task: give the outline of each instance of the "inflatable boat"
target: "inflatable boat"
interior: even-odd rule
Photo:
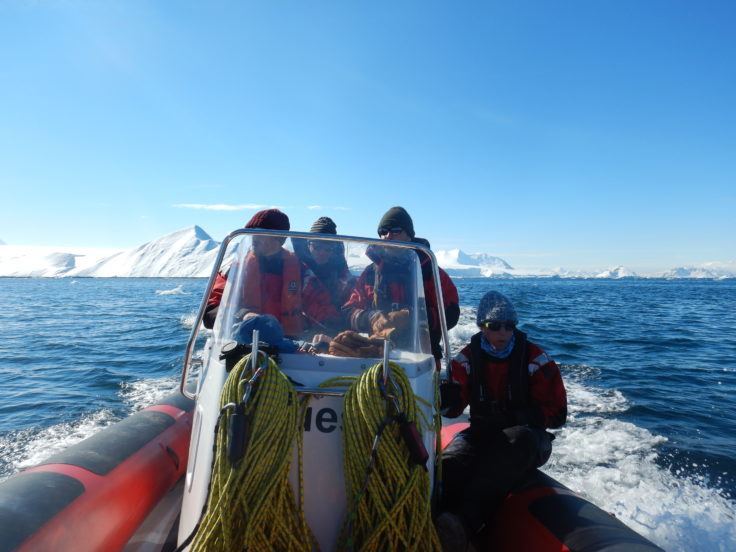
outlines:
[[[421,261],[429,264],[436,291],[441,289],[435,255],[423,245],[335,235],[239,229],[223,241],[187,345],[180,387],[174,394],[0,484],[0,551],[44,551],[303,550],[307,551],[442,550],[433,522],[439,493],[441,449],[464,424],[441,425],[437,391],[442,367],[432,354],[427,302],[436,300],[444,351],[450,351],[441,296],[425,298]],[[512,491],[474,546],[479,551],[652,551],[661,549],[542,472],[534,471]],[[344,316],[321,318],[307,310],[307,296],[301,303],[288,296],[300,293],[302,282],[291,280],[285,268],[282,286],[265,285],[265,271],[254,252],[267,240],[278,240],[284,267],[313,247],[322,247],[343,258],[355,276],[372,264],[377,271],[388,265],[399,266],[403,298],[389,309],[404,314],[377,334],[347,323]],[[211,333],[200,324],[216,302],[216,316]],[[270,316],[261,313],[275,303],[297,308]]]

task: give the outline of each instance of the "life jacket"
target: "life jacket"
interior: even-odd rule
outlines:
[[[245,270],[245,279],[243,291],[243,307],[258,313],[274,315],[282,325],[285,335],[295,336],[302,332],[304,324],[302,312],[301,281],[301,267],[297,258],[291,253],[283,249],[279,252],[282,265],[280,273],[262,272],[259,259],[251,250],[246,259]]]
[[[509,356],[504,359],[496,359],[484,351],[481,346],[482,331],[471,337],[470,346],[470,379],[469,384],[470,398],[470,417],[474,424],[481,426],[484,415],[512,410],[523,410],[529,405],[529,385],[527,341],[526,333],[514,329],[515,344]],[[502,400],[497,400],[488,396],[486,381],[486,368],[489,363],[505,363],[508,367],[506,398]]]
[[[394,311],[409,308],[407,293],[409,286],[413,258],[408,255],[404,257],[388,258],[381,255],[380,249],[374,246],[369,246],[365,253],[374,262],[366,268],[364,283],[367,296],[372,297],[371,307],[385,311]]]

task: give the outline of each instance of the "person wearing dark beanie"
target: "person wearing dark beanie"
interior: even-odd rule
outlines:
[[[343,242],[320,239],[292,239],[295,252],[303,264],[302,300],[307,324],[329,332],[338,331],[342,328],[341,307],[346,301],[356,281],[349,271],[345,256],[345,250]],[[310,228],[310,233],[314,234],[337,235],[336,223],[329,217],[324,216],[317,219]]]
[[[398,267],[399,259],[391,259],[402,251],[397,248],[383,248],[369,245],[367,253],[373,262],[363,272],[342,311],[352,330],[378,334],[382,331],[396,326],[393,321],[402,319],[401,311],[392,311],[375,307],[379,305],[400,304],[402,282],[406,277],[406,266]],[[442,337],[431,260],[425,251],[415,250],[420,260],[423,280],[432,351],[436,359],[441,359],[442,355],[441,341]],[[413,221],[406,209],[400,206],[393,206],[383,215],[378,225],[378,236],[385,240],[401,242],[414,242],[429,248],[429,241],[416,237]],[[439,269],[446,323],[449,330],[458,323],[460,313],[458,292],[453,282],[444,270]]]
[[[310,232],[313,233],[336,234],[336,225],[334,221],[329,217],[324,216],[317,219],[310,228]]]
[[[252,239],[252,247],[245,257],[245,273],[247,277],[243,290],[242,307],[238,313],[239,318],[262,314],[274,315],[282,326],[285,334],[289,336],[298,335],[303,329],[301,285],[301,265],[295,254],[283,248],[286,238],[269,235],[254,235]],[[290,230],[290,222],[288,216],[278,209],[267,209],[256,212],[246,224],[244,228],[283,231]],[[229,273],[229,268],[218,274],[204,314],[203,322],[206,328],[213,328]]]
[[[409,239],[399,240],[402,241],[411,241],[415,236],[414,228],[412,218],[404,208],[400,206],[396,206],[391,208],[384,214],[379,223],[378,228],[378,233],[379,237],[383,237],[392,233],[397,234],[404,232]]]

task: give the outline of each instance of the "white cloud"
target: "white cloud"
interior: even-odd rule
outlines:
[[[319,205],[311,205],[307,206],[307,209],[312,210],[318,210],[325,209],[321,206]]]
[[[240,204],[236,205],[220,204],[174,204],[173,207],[180,208],[215,211],[233,211],[256,210],[265,209],[271,207],[267,205],[251,204]]]

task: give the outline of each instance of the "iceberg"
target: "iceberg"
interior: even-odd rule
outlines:
[[[486,277],[510,275],[514,273],[514,268],[504,260],[498,257],[483,253],[467,254],[459,249],[454,249],[446,251],[438,251],[435,253],[439,266],[443,268],[450,276],[459,277]]]
[[[637,274],[629,269],[623,266],[616,266],[618,267],[611,268],[600,273],[595,276],[597,278],[610,279],[633,278],[638,278]]]

